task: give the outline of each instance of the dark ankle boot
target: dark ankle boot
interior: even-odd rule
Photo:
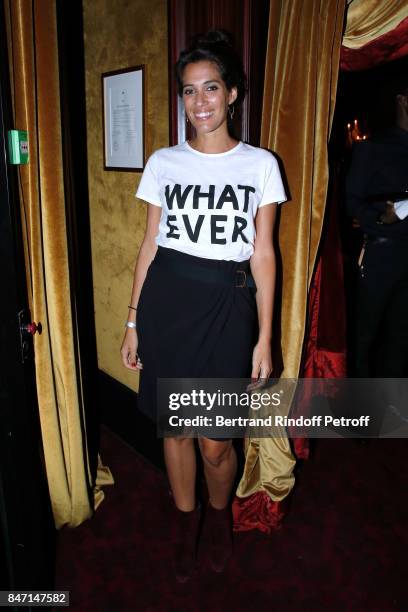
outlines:
[[[174,560],[173,562],[176,579],[179,583],[183,583],[190,579],[195,567],[197,546],[200,524],[201,508],[199,504],[194,510],[185,512],[175,507],[174,512],[174,529],[173,533],[174,553]]]
[[[206,520],[206,533],[209,543],[209,560],[211,568],[218,573],[223,572],[232,553],[232,520],[231,509],[229,505],[225,508],[220,510],[213,507],[209,501],[207,508],[205,522]]]

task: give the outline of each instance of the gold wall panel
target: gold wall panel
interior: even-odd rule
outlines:
[[[147,90],[146,103],[146,148],[147,156],[156,149],[169,145],[167,4],[166,0],[83,0],[85,54],[88,170],[91,232],[91,239],[98,363],[99,368],[128,387],[137,390],[138,374],[124,368],[121,362],[120,350],[132,285],[135,260],[144,232],[147,206],[133,197],[142,174],[134,172],[104,171],[103,149],[101,73],[144,64]]]

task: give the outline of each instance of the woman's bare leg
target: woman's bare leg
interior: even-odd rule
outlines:
[[[237,460],[236,453],[231,440],[221,441],[217,441],[206,438],[198,438],[199,445],[204,465],[204,471],[208,489],[210,501],[212,506],[217,509],[221,509],[226,507],[229,501],[237,469]]]
[[[183,583],[191,578],[196,562],[196,553],[201,512],[200,506],[196,507],[195,494],[196,468],[196,458],[194,442],[194,438],[164,438],[164,454],[168,477],[172,491],[175,505],[172,526],[174,551],[173,564],[177,581]]]
[[[164,455],[168,476],[174,499],[175,504],[178,509],[187,512],[192,510],[196,507],[195,492],[196,470],[196,456],[193,438],[164,438]]]
[[[217,572],[222,572],[232,554],[232,520],[231,507],[229,503],[232,487],[236,473],[237,463],[236,453],[231,441],[216,441],[205,438],[200,438],[199,443],[201,454],[203,458],[205,475],[209,492],[209,502],[205,516],[205,528],[209,536],[209,560],[211,568]]]

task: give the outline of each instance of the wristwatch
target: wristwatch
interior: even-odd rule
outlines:
[[[136,323],[129,321],[128,320],[125,324],[125,327],[130,328],[136,328]]]

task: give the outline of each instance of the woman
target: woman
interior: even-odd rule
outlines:
[[[187,119],[195,129],[195,137],[185,143],[156,151],[148,160],[136,195],[148,203],[147,227],[136,265],[126,332],[121,351],[124,367],[141,370],[139,408],[156,420],[156,378],[165,378],[268,378],[272,371],[271,333],[275,276],[275,258],[272,239],[277,204],[286,199],[276,159],[269,152],[238,141],[229,134],[228,119],[245,96],[245,78],[240,60],[224,32],[210,32],[204,37],[196,39],[191,48],[182,52],[176,66],[179,93],[183,100]],[[177,581],[186,582],[193,572],[201,511],[195,500],[196,459],[194,441],[191,437],[166,437],[164,441],[164,456],[175,505],[176,544],[174,562]],[[198,437],[210,500],[205,515],[205,525],[211,535],[209,555],[211,567],[218,572],[223,570],[232,552],[232,528],[230,498],[236,471],[236,455],[231,440]],[[251,272],[257,288],[256,301],[251,287]]]

